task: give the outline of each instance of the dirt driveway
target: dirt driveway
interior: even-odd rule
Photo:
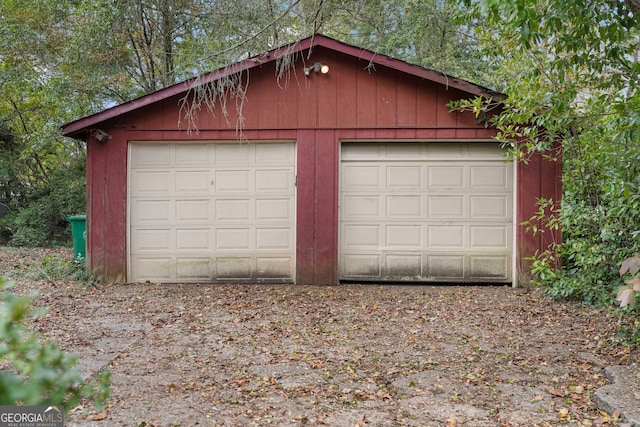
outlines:
[[[615,425],[611,415],[600,411],[592,401],[593,391],[607,383],[602,367],[614,364],[629,364],[638,360],[638,351],[617,341],[618,319],[604,311],[546,300],[539,292],[500,287],[461,287],[354,285],[326,286],[105,284],[92,288],[68,281],[27,279],[45,256],[70,257],[70,251],[1,249],[0,274],[11,277],[20,293],[37,289],[36,305],[49,307],[48,313],[36,321],[36,326],[64,349],[78,355],[80,368],[89,375],[106,366],[112,372],[112,394],[104,414],[97,414],[89,404],[74,409],[67,424],[73,426],[288,426],[496,426]]]

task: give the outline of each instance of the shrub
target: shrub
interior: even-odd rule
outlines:
[[[591,305],[609,305],[617,287],[624,284],[618,273],[618,267],[623,260],[633,255],[638,249],[637,239],[640,228],[640,186],[636,186],[632,192],[628,192],[629,184],[624,185],[612,183],[594,207],[567,190],[560,209],[551,209],[549,200],[539,200],[539,212],[525,223],[528,230],[534,233],[543,233],[552,227],[561,227],[563,234],[563,242],[553,242],[547,250],[531,258],[534,284],[540,285],[550,297],[581,301]],[[555,270],[556,263],[559,258],[562,263],[561,269]]]

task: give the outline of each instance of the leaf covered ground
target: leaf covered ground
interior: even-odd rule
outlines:
[[[88,376],[106,366],[112,373],[112,394],[105,411],[97,413],[89,401],[71,411],[67,426],[263,426],[492,426],[621,425],[619,419],[598,409],[592,399],[593,392],[608,382],[603,372],[604,366],[637,364],[639,351],[618,338],[623,321],[611,311],[548,300],[541,292],[500,286],[455,286],[341,285],[335,286],[269,285],[101,284],[94,286],[63,279],[37,278],[55,260],[71,260],[71,250],[17,249],[1,248],[0,273],[15,284],[13,291],[24,294],[36,291],[35,305],[48,308],[45,314],[33,321],[33,326],[64,349],[78,356],[78,365]]]

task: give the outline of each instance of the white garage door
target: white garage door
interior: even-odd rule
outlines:
[[[129,246],[130,250],[129,279],[133,281],[178,282],[216,282],[259,281],[292,282],[294,278],[295,240],[295,151],[293,143],[234,143],[130,143],[129,170]]]
[[[512,281],[513,191],[512,163],[505,162],[496,143],[343,143],[341,165],[340,226],[340,277],[347,280],[399,280],[465,282],[508,282]]]

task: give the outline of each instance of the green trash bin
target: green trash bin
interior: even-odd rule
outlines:
[[[79,258],[83,259],[86,258],[86,215],[70,215],[66,218],[71,224],[73,243],[74,254],[74,258]]]

